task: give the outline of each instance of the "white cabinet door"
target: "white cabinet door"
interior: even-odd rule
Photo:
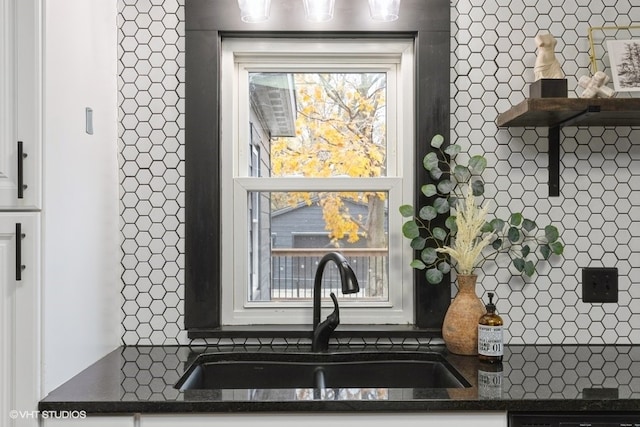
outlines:
[[[302,425],[306,427],[325,427],[329,425],[356,427],[465,427],[507,427],[507,416],[505,412],[476,412],[472,413],[460,412],[437,412],[433,413],[374,413],[370,414],[352,413],[329,414],[325,413],[255,414],[240,414],[180,415],[141,415],[140,427],[209,427],[214,426],[237,427],[245,427],[251,425],[262,427],[298,427]]]
[[[75,418],[75,419],[71,416],[67,418],[53,419],[50,418],[44,419],[44,427],[134,427],[134,416],[90,416],[90,415],[83,419]]]
[[[13,213],[1,212],[0,218],[0,304],[0,425],[11,427],[28,427],[37,426],[37,404],[40,397],[40,380],[39,375],[40,357],[39,326],[40,322],[39,303],[40,263],[38,253],[40,231],[39,226],[40,213]]]
[[[0,0],[0,79],[0,210],[37,209],[41,207],[41,91],[40,0]]]

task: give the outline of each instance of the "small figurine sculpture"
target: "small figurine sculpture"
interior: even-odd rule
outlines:
[[[605,98],[611,98],[616,94],[614,90],[606,86],[610,79],[608,75],[601,71],[597,71],[590,79],[588,76],[581,76],[578,82],[579,86],[585,88],[580,97],[583,98],[594,98],[598,97]]]
[[[535,39],[538,49],[538,53],[535,64],[534,71],[535,80],[544,79],[559,79],[564,78],[564,74],[557,59],[556,59],[554,51],[557,41],[552,35],[547,33],[548,34],[540,34],[535,37]]]

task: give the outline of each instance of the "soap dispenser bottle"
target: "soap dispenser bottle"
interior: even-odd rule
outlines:
[[[496,312],[496,307],[493,301],[494,294],[488,292],[489,302],[486,306],[486,313],[480,317],[478,327],[478,353],[480,361],[491,363],[498,363],[502,361],[503,357],[503,320]]]

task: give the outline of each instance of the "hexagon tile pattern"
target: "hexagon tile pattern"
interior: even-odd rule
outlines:
[[[520,212],[541,224],[556,223],[566,245],[564,258],[550,265],[539,264],[537,276],[526,281],[510,273],[508,265],[485,265],[479,279],[478,294],[496,291],[498,312],[503,316],[507,329],[505,340],[511,344],[599,344],[606,343],[627,344],[640,342],[640,315],[633,313],[632,300],[640,295],[630,280],[640,272],[640,232],[631,224],[639,219],[640,146],[630,143],[640,138],[640,130],[627,127],[568,127],[561,130],[561,195],[548,198],[547,179],[547,130],[542,128],[519,128],[497,129],[495,121],[498,114],[527,98],[537,54],[534,38],[538,33],[551,32],[558,41],[555,51],[567,78],[570,98],[579,96],[577,81],[581,75],[590,75],[588,27],[629,25],[640,20],[640,4],[627,0],[606,1],[571,0],[514,1],[498,0],[459,0],[452,3],[452,137],[472,154],[485,154],[491,167],[486,174],[486,195],[493,210],[499,217],[508,218],[510,212]],[[619,272],[619,304],[590,304],[581,302],[581,270],[585,267],[617,267]],[[640,37],[640,32],[620,31],[616,34],[594,31],[598,68],[606,71],[605,39]]]
[[[562,131],[561,197],[549,198],[547,188],[546,130],[541,128],[498,129],[495,124],[496,115],[527,97],[537,51],[533,39],[538,32],[550,31],[558,40],[556,53],[567,76],[571,96],[577,96],[577,77],[589,73],[588,28],[640,22],[640,5],[632,5],[633,0],[513,0],[453,0],[452,5],[452,44],[451,67],[452,95],[451,137],[473,154],[483,153],[491,165],[486,174],[486,192],[494,212],[503,217],[516,210],[543,223],[553,222],[559,225],[566,246],[564,258],[552,266],[539,266],[538,274],[528,282],[511,276],[508,266],[487,264],[480,275],[478,293],[497,292],[497,307],[507,326],[506,341],[512,344],[627,344],[640,342],[640,313],[634,312],[631,304],[640,294],[630,279],[640,273],[640,227],[632,225],[640,216],[640,146],[631,142],[640,140],[639,128],[567,128]],[[184,0],[119,0],[119,96],[123,290],[123,344],[188,344],[183,328],[184,210]],[[580,270],[591,265],[619,268],[619,304],[588,304],[581,302]],[[607,62],[603,36],[596,40],[596,55],[600,70]],[[624,38],[640,37],[640,33],[619,32],[605,37]]]
[[[187,342],[183,327],[184,210],[184,11],[182,0],[126,0],[119,2],[119,101],[121,188],[123,294],[123,343],[128,344],[159,344],[182,343]]]

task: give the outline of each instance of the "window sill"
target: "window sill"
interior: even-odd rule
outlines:
[[[311,338],[311,325],[243,325],[241,326],[224,326],[213,329],[196,329],[188,331],[188,339],[217,338]],[[418,328],[413,325],[340,325],[337,330],[333,332],[332,337],[338,338],[442,338],[442,330],[433,328],[426,329]]]

